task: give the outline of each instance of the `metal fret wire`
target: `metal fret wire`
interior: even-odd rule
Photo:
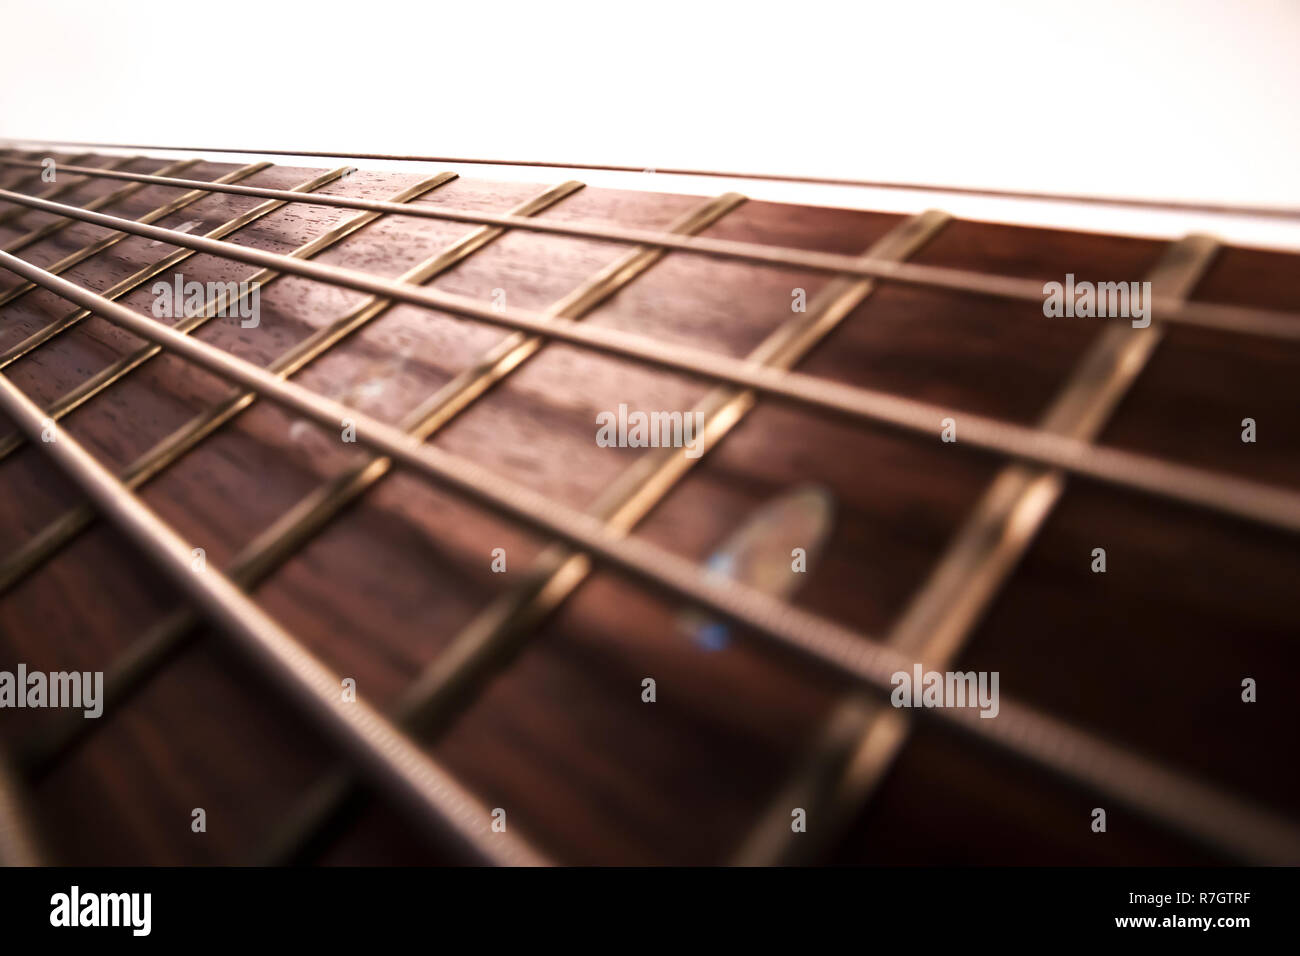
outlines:
[[[542,221],[423,206],[403,214],[474,224],[493,225],[565,236],[649,246],[764,265],[772,265],[886,280],[946,291],[983,295],[1029,302],[1041,306],[1044,298],[1041,282],[1037,281],[921,264],[878,262],[851,256],[720,239],[676,237],[662,232],[626,228],[595,223],[570,223]],[[1182,301],[1156,295],[1149,306],[1166,323],[1174,322],[1231,333],[1300,340],[1300,315],[1288,312]],[[323,204],[370,211],[396,212],[391,203],[330,196]],[[286,198],[282,191],[248,186],[224,186],[221,191],[264,198]],[[85,173],[114,178],[167,182],[168,177],[85,169]],[[0,190],[0,200],[33,203],[8,190]],[[172,180],[171,185],[193,184],[188,180]],[[0,164],[22,164],[0,158]]]
[[[439,841],[449,842],[480,863],[535,865],[549,862],[516,833],[492,833],[489,812],[435,761],[361,698],[345,704],[340,695],[341,679],[274,622],[249,597],[213,567],[198,573],[191,568],[191,547],[136,496],[128,491],[64,429],[44,424],[44,413],[5,376],[0,374],[0,406],[161,570],[208,614],[261,671],[280,686],[301,709],[355,758],[377,785],[394,795]],[[42,441],[40,435],[51,428],[55,440]],[[195,343],[195,339],[179,336],[184,342]]]
[[[1009,464],[994,478],[887,634],[886,643],[923,659],[932,670],[949,668],[1065,491],[1062,474]],[[904,714],[858,695],[848,695],[826,723],[808,759],[778,792],[733,859],[737,865],[799,864],[829,845],[874,793],[908,738],[909,722]],[[1132,336],[1120,327],[1109,327],[1096,338],[1039,420],[1040,427],[1094,442],[1113,411],[1146,366],[1164,333],[1158,324],[1146,336]],[[1170,246],[1147,279],[1174,295],[1190,295],[1219,248],[1211,238],[1192,236]],[[804,807],[820,821],[812,838],[790,833],[789,807]]]
[[[117,703],[128,698],[182,646],[180,642],[196,619],[188,609],[182,609],[161,621],[132,643],[106,674],[104,701]],[[181,458],[219,427],[234,419],[257,399],[255,392],[238,392],[224,402],[205,411],[156,444],[125,469],[119,478],[128,489],[135,490]],[[375,297],[362,302],[285,352],[268,369],[280,377],[291,376],[363,327],[379,319],[392,305],[391,301]],[[72,510],[49,526],[63,532],[55,538],[44,531],[37,536],[37,547],[22,547],[4,567],[17,566],[22,570],[0,574],[7,583],[33,570],[95,518],[94,510],[84,506]],[[38,739],[22,755],[22,764],[30,776],[39,776],[51,770],[55,759],[94,729],[90,721],[54,721],[48,735]],[[470,233],[408,270],[401,281],[426,282],[460,263],[504,234],[502,230],[485,227]],[[263,572],[259,566],[267,556],[252,544],[235,556],[227,573],[239,585],[250,589]],[[516,207],[522,214],[538,214],[584,186],[571,181],[551,188]]]
[[[500,595],[458,632],[401,696],[394,714],[402,726],[427,743],[475,700],[484,681],[506,665],[546,618],[582,584],[591,568],[589,558],[556,545],[545,550],[525,573],[521,584]],[[720,387],[707,394],[694,408],[705,416],[701,458],[691,459],[670,448],[647,452],[614,480],[588,510],[616,534],[627,534],[757,403],[754,394]],[[811,303],[808,310],[777,327],[748,357],[754,361],[788,368],[839,325],[875,288],[874,280],[833,280]],[[338,828],[360,803],[349,775],[336,772],[321,779],[291,813],[258,862],[280,865],[298,860]],[[947,214],[932,211],[908,219],[872,246],[868,254],[900,259],[914,253],[949,221]],[[445,419],[434,418],[418,434],[425,441]],[[435,416],[442,403],[436,397],[426,404]],[[417,413],[404,425],[421,423]]]
[[[121,326],[331,429],[346,418],[354,424],[357,440],[488,509],[584,551],[660,591],[713,612],[832,669],[887,697],[892,690],[891,675],[921,662],[865,636],[745,586],[705,576],[699,566],[643,541],[611,534],[599,520],[559,504],[476,465],[418,440],[364,413],[328,399],[203,342],[182,335],[11,255],[0,252],[0,264]],[[1258,860],[1292,860],[1300,856],[1300,828],[1271,812],[1256,808],[1011,700],[1003,699],[997,720],[986,720],[967,708],[924,709],[917,717],[963,731],[969,736],[1184,829],[1219,847]],[[123,511],[137,500],[114,481]],[[117,504],[117,499],[106,493],[102,503]]]
[[[709,351],[660,341],[622,331],[550,320],[534,312],[489,306],[461,296],[410,286],[362,272],[306,261],[146,225],[26,197],[16,197],[16,201],[227,258],[276,269],[296,275],[563,341],[596,351],[747,388],[825,412],[934,437],[944,417],[956,419],[962,444],[1293,532],[1300,532],[1300,493],[1114,448],[1105,448],[1038,429],[876,390],[841,384],[805,374],[774,370]],[[17,195],[0,191],[0,198]]]
[[[58,421],[163,351],[159,345],[147,345],[110,364],[57,399],[46,408],[47,415],[54,421]],[[261,269],[249,276],[244,289],[228,301],[224,290],[208,301],[195,315],[182,318],[171,327],[184,334],[190,334],[223,311],[227,311],[255,289],[263,290],[283,275],[270,269]],[[287,253],[294,258],[309,259],[382,217],[377,213],[362,213],[344,221],[321,235]],[[397,193],[393,200],[403,202],[417,198],[455,178],[454,173],[444,173],[421,181]],[[0,440],[0,462],[26,442],[21,433],[14,433]],[[313,181],[297,188],[316,188],[324,183]],[[106,298],[118,298],[128,290],[124,288],[116,295],[105,294]],[[152,273],[155,266],[150,266],[143,272]]]
[[[896,191],[919,191],[996,198],[1059,202],[1220,214],[1300,219],[1300,209],[1282,207],[1197,201],[1153,200],[1132,197],[1100,196],[945,185],[754,172],[733,172],[703,169],[587,163],[374,153],[356,153],[176,146],[107,144],[54,141],[43,145],[160,151],[208,152],[403,162],[437,163],[451,165],[489,165],[637,173],[652,172],[659,175],[710,177],[789,183],[878,189]],[[28,140],[9,140],[9,146],[33,142]]]
[[[14,254],[75,224],[72,219],[62,218],[41,225],[5,244],[3,249]],[[130,183],[127,185],[91,200],[79,208],[90,210],[97,210],[117,203],[146,188],[148,184],[140,183]],[[158,175],[165,175],[192,167],[199,162],[195,159],[182,161],[165,166],[158,170]]]
[[[5,369],[40,346],[84,321],[91,314],[85,309],[71,311],[54,322],[40,328],[0,354],[0,370]],[[119,299],[161,273],[193,256],[194,250],[180,248],[116,283],[102,294],[109,299]],[[130,237],[130,232],[119,231],[89,244],[61,259],[47,270],[54,274],[60,274]],[[218,239],[228,235],[283,206],[283,202],[267,201],[222,223],[206,234],[207,238]],[[143,216],[137,223],[159,220],[206,197],[210,194],[196,189],[177,197]],[[309,191],[339,178],[350,167],[339,167],[296,186],[287,192]],[[35,283],[25,282],[16,286],[0,299],[0,305],[35,288]],[[267,168],[252,166],[233,171],[228,177],[242,178]]]
[[[137,488],[150,480],[209,435],[237,415],[255,400],[255,394],[237,392],[224,402],[203,412],[140,456],[123,472],[122,479],[130,489]],[[94,520],[95,512],[84,505],[71,509],[48,524],[0,563],[0,593],[7,591],[65,545]],[[389,300],[372,296],[335,321],[315,331],[273,361],[267,369],[281,377],[291,376],[347,337],[375,319],[387,306]],[[399,283],[422,282],[451,267],[500,233],[496,230],[478,229],[397,278]],[[571,181],[547,190],[518,208],[532,213],[543,209],[583,185]]]
[[[56,275],[61,274],[88,258],[129,238],[129,234],[114,232],[84,246],[45,268]],[[136,222],[153,223],[211,194],[203,190],[190,190],[138,218]],[[269,163],[255,163],[238,168],[214,180],[213,184],[235,183],[269,167]],[[0,294],[0,306],[7,304],[34,288],[36,284],[23,282]]]

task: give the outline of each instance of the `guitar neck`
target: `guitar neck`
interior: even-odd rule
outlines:
[[[12,855],[82,863],[411,862],[714,863],[1294,863],[1300,859],[1300,769],[1277,756],[1292,727],[1282,680],[1299,664],[1293,584],[1300,569],[1300,428],[1293,415],[1300,321],[1295,255],[1196,235],[1158,238],[982,221],[933,210],[898,213],[584,185],[536,163],[537,183],[492,180],[416,162],[395,171],[14,149],[0,155],[0,375],[0,671],[14,675],[0,720],[9,768],[0,779]],[[35,703],[23,674],[83,674],[96,709]]]

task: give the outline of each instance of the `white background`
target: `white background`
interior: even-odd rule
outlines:
[[[0,138],[328,149],[571,160],[836,175],[859,178],[1300,206],[1300,2],[1281,0],[959,2],[605,3],[274,2],[174,3],[0,0]],[[820,189],[808,201],[907,209],[937,202],[955,211],[1000,218],[990,205],[923,196]],[[1181,217],[1134,215],[1119,222],[1131,231],[1177,231],[1201,224]],[[1281,225],[1208,222],[1277,241]],[[659,179],[654,188],[719,192],[721,185]],[[794,198],[777,187],[751,186],[750,195]],[[1097,213],[1076,209],[1078,224],[1089,228]],[[549,181],[560,173],[533,170],[526,178]],[[1011,217],[1036,218],[1027,206]]]

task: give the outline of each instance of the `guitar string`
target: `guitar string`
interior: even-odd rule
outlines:
[[[680,237],[660,232],[588,222],[571,223],[495,215],[436,207],[421,207],[407,214],[428,218],[483,225],[495,225],[542,233],[657,247],[731,260],[880,279],[936,290],[1004,298],[1042,306],[1045,296],[1041,281],[922,264],[877,262],[847,255],[703,237]],[[1153,297],[1148,305],[1163,321],[1233,333],[1300,341],[1300,315],[1290,312]],[[330,196],[323,204],[368,211],[395,212],[393,205],[382,201]],[[87,175],[194,186],[191,181],[169,177],[81,168]],[[263,198],[279,198],[296,201],[280,190],[226,184],[220,191]],[[34,205],[31,197],[21,198],[10,190],[0,190],[0,199]],[[25,165],[21,162],[0,158],[0,165]]]
[[[889,631],[884,641],[925,661],[932,670],[949,668],[1066,490],[1063,475],[1012,464],[995,476]],[[832,843],[875,792],[908,739],[909,722],[904,714],[856,694],[847,696],[826,721],[805,762],[780,788],[732,859],[738,865],[799,864]],[[1039,421],[1041,427],[1095,442],[1113,411],[1146,366],[1162,337],[1163,329],[1156,324],[1148,335],[1134,336],[1115,326],[1102,332],[1077,363]],[[1220,248],[1216,240],[1194,235],[1171,245],[1147,278],[1173,295],[1189,295]],[[792,834],[788,808],[800,806],[819,821],[815,834]]]
[[[207,147],[43,141],[12,139],[7,141],[7,149],[22,144],[126,150],[130,149],[156,151],[270,155],[290,157],[335,158],[392,162],[413,162],[452,165],[486,165],[578,170],[721,178],[826,186],[924,192],[995,198],[1129,207],[1144,209],[1276,218],[1300,219],[1300,209],[1268,205],[1166,199],[1154,200],[1135,197],[1074,194],[1049,191],[1029,191],[883,180],[754,172],[742,172],[646,165],[600,164],[539,160],[436,156],[414,154],[358,153]]]
[[[519,585],[501,594],[460,629],[408,687],[393,711],[402,726],[418,736],[427,745],[476,699],[486,681],[501,670],[528,641],[535,640],[538,628],[584,581],[591,567],[587,557],[553,545],[535,560]],[[695,406],[704,417],[700,458],[687,458],[672,448],[649,452],[620,474],[588,510],[616,533],[627,533],[742,420],[755,403],[753,393],[716,388]],[[339,772],[320,779],[292,811],[259,856],[258,863],[281,864],[299,860],[341,829],[361,803],[347,774]],[[874,280],[833,280],[809,305],[807,314],[797,314],[768,335],[748,356],[753,361],[789,367],[826,337],[875,290]],[[949,215],[933,211],[907,219],[870,247],[869,255],[901,259],[916,252],[950,220]],[[437,412],[438,402],[427,403]]]
[[[801,373],[769,369],[708,350],[669,343],[613,329],[552,321],[535,312],[497,306],[427,288],[418,288],[363,272],[307,261],[169,230],[0,191],[0,196],[74,217],[239,261],[272,268],[308,278],[559,340],[603,353],[746,388],[822,411],[934,438],[945,418],[960,422],[961,438],[954,443],[1049,467],[1295,533],[1300,531],[1300,493],[1111,447],[1104,447],[1007,421],[904,397],[895,393],[852,386]]]
[[[142,337],[163,344],[176,354],[331,429],[345,419],[353,424],[357,440],[473,502],[544,535],[556,537],[657,590],[718,615],[888,697],[892,689],[892,675],[921,663],[864,635],[745,586],[704,574],[699,566],[641,540],[611,534],[605,524],[434,446],[420,443],[393,426],[306,389],[210,345],[179,334],[94,293],[1,251],[0,264]],[[1193,830],[1203,841],[1254,860],[1275,861],[1300,857],[1300,829],[1295,823],[1004,697],[997,720],[984,720],[967,708],[923,709],[917,717],[957,730],[974,739],[1179,828]],[[108,476],[98,502],[117,507],[119,516],[134,512],[139,499]]]

